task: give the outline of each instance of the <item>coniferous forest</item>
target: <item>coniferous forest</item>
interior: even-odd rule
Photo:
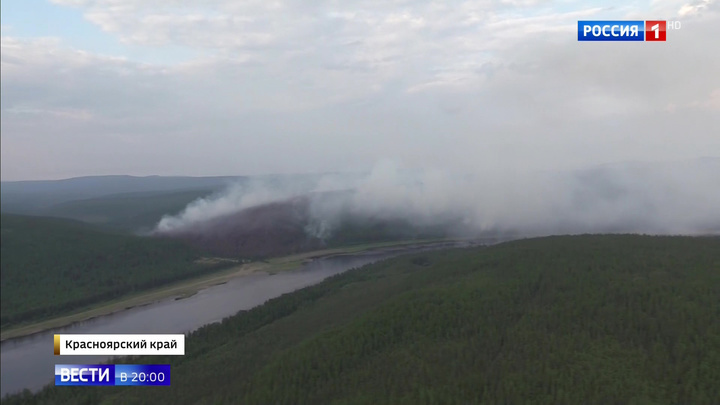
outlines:
[[[203,265],[195,262],[203,253],[177,242],[118,233],[77,221],[57,218],[2,214],[0,249],[2,264],[0,271],[2,313],[0,320],[3,328],[61,315],[124,296],[215,271],[228,264]]]
[[[332,277],[317,285],[272,300],[261,306],[193,332],[186,341],[185,357],[145,357],[125,360],[131,363],[172,364],[171,387],[49,387],[34,395],[27,393],[4,399],[3,404],[532,404],[719,404],[720,400],[720,238],[662,237],[623,235],[583,235],[521,240],[488,247],[450,250],[399,257]]]

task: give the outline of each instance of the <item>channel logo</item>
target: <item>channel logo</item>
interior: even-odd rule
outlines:
[[[55,386],[70,385],[114,385],[114,370],[114,365],[55,365]]]
[[[636,21],[578,21],[578,41],[643,41],[647,42],[656,41],[666,41],[668,29],[680,29],[681,25],[679,21],[651,20],[644,21],[638,20]]]
[[[55,386],[170,386],[170,365],[142,365],[120,364],[116,365],[110,364],[88,365],[66,364],[57,364],[55,368]]]

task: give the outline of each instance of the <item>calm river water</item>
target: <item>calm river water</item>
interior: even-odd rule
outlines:
[[[330,276],[377,261],[408,253],[454,246],[467,246],[467,243],[441,245],[419,246],[318,259],[295,270],[274,275],[258,274],[235,278],[225,284],[209,287],[188,298],[177,300],[172,298],[53,330],[2,342],[0,355],[1,367],[1,396],[27,389],[35,391],[54,380],[54,364],[91,364],[109,360],[109,357],[87,356],[53,356],[53,334],[121,334],[186,333],[207,324],[216,322],[239,311],[257,306],[274,297],[317,283]]]

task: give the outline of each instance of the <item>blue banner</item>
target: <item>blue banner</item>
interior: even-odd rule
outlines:
[[[578,41],[645,41],[645,25],[644,21],[611,21],[578,21]]]
[[[161,386],[166,386],[170,385],[170,365],[76,365],[55,365],[55,385],[60,386]]]
[[[155,386],[170,385],[170,365],[115,365],[115,385],[130,386]]]

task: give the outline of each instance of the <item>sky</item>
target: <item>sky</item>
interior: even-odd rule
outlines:
[[[434,168],[464,172],[571,169],[615,162],[656,162],[720,155],[720,0],[586,1],[515,0],[447,1],[397,0],[316,0],[311,2],[204,0],[3,0],[1,4],[1,180],[61,179],[89,175],[245,175],[366,170],[388,159],[408,168]],[[680,21],[681,29],[667,32],[667,42],[577,42],[577,21],[606,19],[665,20]]]

